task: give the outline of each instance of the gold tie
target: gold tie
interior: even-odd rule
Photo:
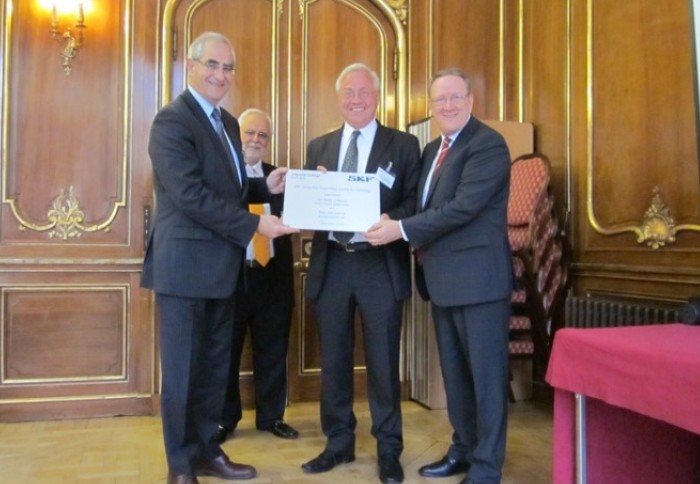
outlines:
[[[270,239],[256,232],[254,234],[252,239],[253,255],[254,260],[258,262],[262,267],[266,266],[270,259]],[[254,214],[261,215],[265,215],[265,208],[263,204],[249,204],[249,211]]]

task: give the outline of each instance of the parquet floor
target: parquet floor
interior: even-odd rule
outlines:
[[[132,483],[164,483],[167,470],[162,445],[160,421],[158,417],[115,417],[108,418],[17,423],[0,423],[0,483],[44,484],[81,483],[109,484]],[[286,441],[266,432],[255,431],[252,412],[247,411],[233,438],[224,444],[224,449],[233,460],[257,466],[258,478],[244,482],[252,484],[273,483],[301,484],[306,483],[379,483],[375,453],[375,441],[369,434],[370,420],[366,402],[357,402],[355,406],[358,419],[356,462],[342,465],[327,474],[309,475],[302,472],[299,465],[320,453],[325,441],[320,429],[317,403],[292,404],[287,411],[286,420],[300,431],[301,435],[297,441]],[[511,404],[506,459],[503,484],[551,484],[552,450],[552,414],[550,405],[528,401]],[[462,478],[427,479],[416,474],[419,467],[442,457],[452,436],[445,410],[428,410],[412,402],[404,402],[403,407],[405,449],[401,459],[406,475],[405,483],[457,484]],[[226,482],[210,478],[199,478],[202,484]]]

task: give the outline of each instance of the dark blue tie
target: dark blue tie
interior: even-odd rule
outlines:
[[[357,172],[358,164],[358,154],[357,139],[360,133],[359,129],[352,132],[352,134],[344,159],[341,171],[346,172]],[[333,236],[337,241],[343,244],[347,244],[352,238],[354,236],[353,232],[334,231]]]
[[[222,120],[220,110],[216,107],[211,115],[215,122],[216,130],[223,145],[227,156],[236,173],[237,173],[242,187],[245,183],[246,173],[244,167],[237,163],[228,140],[225,134]]]

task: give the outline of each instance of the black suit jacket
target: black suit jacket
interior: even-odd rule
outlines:
[[[410,244],[422,252],[422,267],[417,266],[416,282],[421,295],[439,306],[461,306],[486,302],[510,297],[513,282],[512,261],[507,235],[507,206],[510,178],[510,156],[504,140],[501,135],[472,116],[451,146],[431,184],[425,206],[419,201],[418,214],[401,222]],[[424,148],[418,194],[421,199],[430,169],[441,143],[441,138],[436,138]]]
[[[185,90],[181,95],[159,111],[152,124],[149,151],[153,167],[153,183],[156,196],[156,214],[145,257],[141,285],[167,295],[196,298],[223,298],[231,295],[236,286],[246,247],[257,227],[258,217],[248,212],[248,193],[255,201],[268,201],[269,197],[264,178],[249,180],[242,188],[221,142],[206,113],[189,91]],[[226,111],[222,110],[223,124],[240,160],[243,159],[238,121]]]
[[[417,138],[410,134],[378,124],[377,130],[370,153],[365,173],[376,173],[380,167],[394,174],[396,178],[391,189],[383,184],[380,185],[380,196],[381,212],[389,215],[391,219],[401,219],[414,214],[416,206],[416,185],[418,180],[420,148]],[[391,280],[395,297],[398,301],[409,297],[411,293],[410,266],[410,255],[407,244],[400,240],[382,247]],[[342,132],[341,128],[312,140],[308,147],[306,169],[314,170],[319,166],[323,166],[329,171],[337,171]],[[313,236],[312,249],[306,287],[306,296],[312,300],[318,297],[323,284],[328,244],[328,231],[316,231]]]
[[[282,307],[292,307],[294,303],[293,257],[291,235],[278,236],[273,241],[274,255],[265,267],[255,267],[247,269],[246,287],[242,289],[237,301],[237,312],[236,317],[246,318],[257,304],[271,302]],[[283,194],[270,196],[270,208],[273,215],[281,216],[283,205]],[[266,177],[276,168],[272,164],[262,162],[263,173]]]

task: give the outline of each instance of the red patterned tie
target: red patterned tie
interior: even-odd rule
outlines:
[[[444,137],[438,155],[438,157],[430,174],[429,179],[429,184],[424,187],[422,199],[422,205],[424,206],[426,203],[428,194],[436,182],[436,176],[439,169],[443,161],[447,154],[451,140],[449,137]]]
[[[440,152],[433,171],[433,176],[437,172],[447,154],[451,140],[449,137],[444,137],[442,144],[440,148]]]

